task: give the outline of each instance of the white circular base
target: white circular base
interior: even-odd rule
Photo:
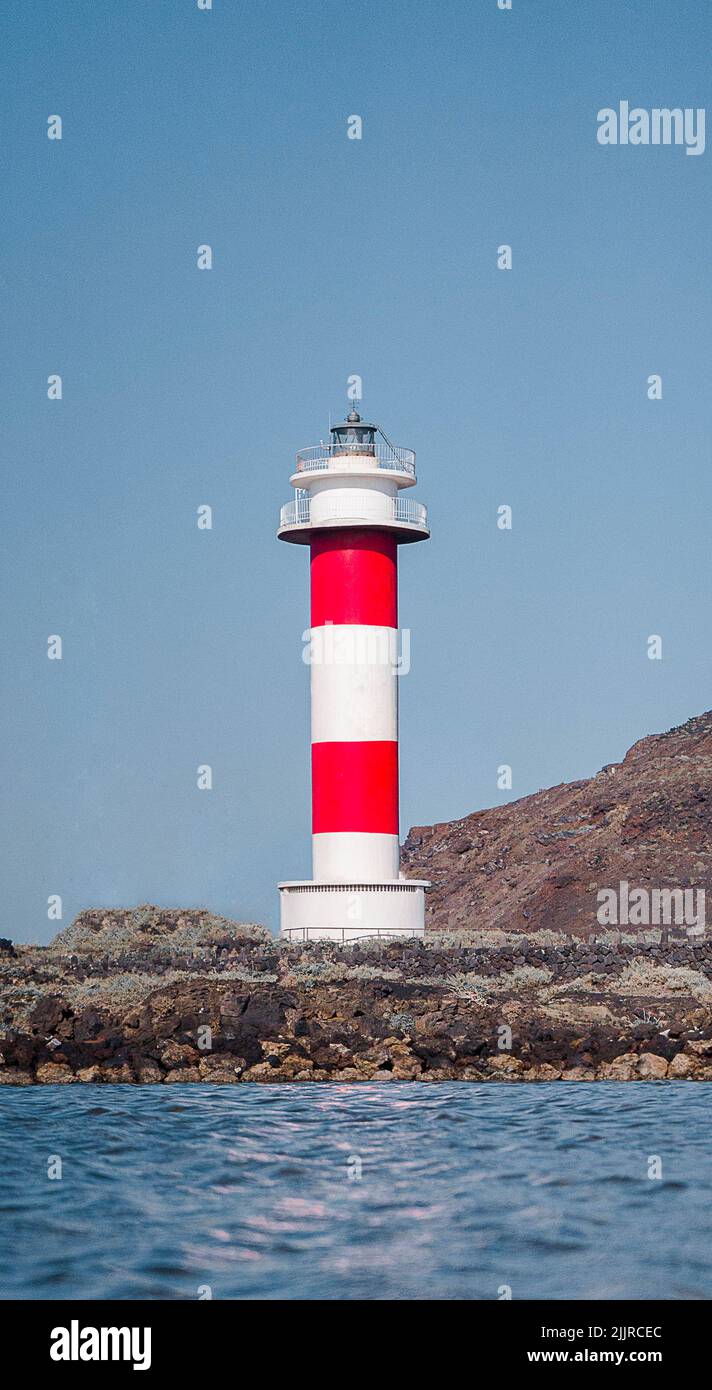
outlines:
[[[352,883],[285,882],[280,884],[280,937],[292,940],[328,940],[345,942],[374,937],[422,937],[424,933],[425,901],[424,890],[429,884],[424,881],[400,880],[370,884]]]

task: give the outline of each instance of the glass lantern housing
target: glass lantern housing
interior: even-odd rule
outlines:
[[[331,449],[333,454],[340,454],[344,453],[374,455],[377,426],[364,422],[356,411],[352,411],[344,422],[331,428]]]

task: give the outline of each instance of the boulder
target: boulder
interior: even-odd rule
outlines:
[[[35,1075],[36,1081],[42,1084],[64,1084],[76,1082],[78,1079],[68,1066],[50,1062],[44,1062],[37,1066]]]
[[[668,1066],[668,1079],[691,1079],[700,1069],[697,1059],[682,1052],[674,1056]]]
[[[104,1079],[104,1071],[102,1067],[95,1064],[79,1069],[76,1074],[79,1081],[84,1083],[93,1084],[103,1083]]]
[[[422,1061],[418,1058],[413,1056],[399,1058],[394,1061],[391,1074],[395,1080],[412,1080],[417,1079],[422,1070]]]
[[[516,1076],[524,1072],[524,1065],[520,1059],[506,1052],[500,1052],[499,1054],[486,1058],[486,1064],[487,1068],[490,1072],[494,1072],[499,1076],[506,1078],[508,1076]]]
[[[637,1070],[639,1078],[647,1080],[658,1079],[662,1079],[666,1077],[668,1073],[668,1064],[665,1058],[653,1053],[642,1053],[639,1059]]]
[[[198,1068],[202,1080],[217,1084],[236,1084],[239,1080],[244,1067],[244,1059],[222,1053],[208,1055],[201,1058]]]
[[[160,1067],[156,1062],[149,1060],[144,1060],[136,1065],[136,1073],[138,1083],[144,1085],[162,1083],[163,1075]]]
[[[163,1078],[164,1084],[189,1083],[201,1082],[202,1078],[198,1067],[183,1066],[169,1070]]]
[[[193,1066],[198,1064],[199,1053],[192,1044],[181,1043],[171,1040],[161,1049],[161,1063],[168,1069],[189,1065]]]
[[[241,1078],[244,1081],[266,1083],[273,1083],[278,1080],[275,1070],[268,1062],[259,1062],[246,1069]]]
[[[598,1079],[620,1081],[637,1079],[637,1068],[639,1060],[638,1053],[623,1053],[611,1061],[600,1065],[597,1072]]]
[[[122,1084],[134,1084],[134,1075],[132,1070],[128,1063],[124,1063],[117,1065],[107,1065],[102,1068],[103,1079],[105,1083]]]
[[[549,1082],[559,1080],[562,1076],[562,1069],[549,1063],[544,1062],[532,1065],[526,1073],[526,1080]]]

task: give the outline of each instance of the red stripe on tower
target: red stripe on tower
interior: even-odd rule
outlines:
[[[334,624],[358,624],[397,627],[397,544],[395,536],[386,532],[363,528],[321,532],[314,535],[311,541],[311,626],[318,627],[330,622]]]
[[[398,744],[394,741],[348,742],[313,743],[312,748],[312,791],[313,833],[362,832],[377,834],[397,835],[399,823],[398,794]]]

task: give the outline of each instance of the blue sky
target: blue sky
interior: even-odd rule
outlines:
[[[710,107],[711,9],[695,0],[515,0],[509,13],[490,0],[350,4],[215,1],[207,13],[190,0],[77,1],[61,6],[18,0],[3,7],[2,80],[5,532],[3,550],[4,898],[0,934],[44,941],[83,907],[145,903],[199,906],[276,926],[278,878],[309,877],[308,670],[300,658],[309,605],[306,552],[274,540],[295,449],[318,441],[345,406],[347,376],[363,376],[365,412],[418,455],[418,497],[431,507],[432,541],[401,551],[401,622],[412,629],[412,669],[401,685],[402,832],[594,772],[644,734],[665,729],[709,707],[710,305],[710,151],[693,159],[680,147],[603,147],[596,142],[597,110],[617,105]],[[63,923],[47,920],[48,895],[63,896]],[[47,636],[63,636],[63,661],[47,661]],[[213,791],[197,791],[196,768],[213,766]],[[496,789],[499,764],[513,766],[512,793]],[[197,271],[197,246],[212,245],[213,270]],[[213,506],[213,531],[197,530],[196,508]],[[512,532],[496,528],[498,505],[513,506]],[[49,374],[63,375],[63,400],[47,400]],[[499,244],[513,246],[513,270],[497,270]],[[49,115],[62,115],[62,142],[46,139]],[[647,636],[662,635],[663,660],[648,660]],[[363,117],[363,140],[347,139],[348,115]],[[663,399],[647,400],[647,377],[662,375]]]

